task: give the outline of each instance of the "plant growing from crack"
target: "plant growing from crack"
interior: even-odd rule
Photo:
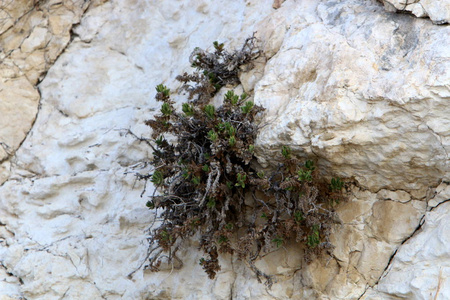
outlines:
[[[334,216],[330,199],[340,195],[341,181],[332,181],[331,187],[320,178],[313,161],[308,160],[304,163],[295,158],[290,147],[284,145],[280,152],[280,163],[275,169],[264,172],[256,165],[254,144],[259,127],[256,119],[265,109],[249,100],[247,94],[237,95],[232,89],[225,94],[222,105],[217,107],[210,104],[210,100],[223,85],[237,82],[237,72],[240,65],[249,63],[261,53],[256,46],[256,38],[250,37],[241,50],[229,53],[222,44],[214,43],[215,52],[209,53],[197,48],[191,56],[191,64],[197,69],[197,73],[180,75],[177,79],[184,83],[183,88],[189,94],[187,102],[182,104],[182,111],[178,113],[170,96],[170,90],[164,85],[156,86],[156,100],[162,102],[160,113],[145,123],[153,129],[152,137],[153,159],[151,163],[155,169],[152,174],[142,175],[142,179],[148,179],[158,188],[160,193],[152,196],[146,205],[151,209],[161,210],[159,226],[151,230],[148,268],[158,272],[163,260],[173,261],[185,239],[199,233],[201,250],[206,254],[199,262],[210,278],[214,278],[220,268],[219,253],[231,253],[247,263],[258,279],[264,278],[270,287],[273,278],[255,267],[254,261],[263,254],[290,242],[297,242],[305,245],[305,259],[309,261],[332,247],[328,239]],[[173,144],[166,141],[167,134],[176,138]]]

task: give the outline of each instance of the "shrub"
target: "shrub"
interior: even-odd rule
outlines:
[[[333,186],[323,183],[312,161],[301,162],[293,156],[291,148],[287,146],[282,147],[279,158],[280,162],[275,169],[264,172],[257,165],[254,154],[255,148],[254,144],[258,129],[257,116],[265,109],[251,102],[246,94],[236,95],[232,89],[226,93],[222,105],[218,107],[209,104],[211,98],[222,85],[237,82],[237,70],[241,64],[248,63],[260,54],[253,37],[248,39],[241,50],[230,53],[223,49],[223,44],[214,43],[215,52],[211,54],[197,48],[191,57],[192,65],[198,69],[196,73],[178,77],[190,95],[188,101],[182,104],[182,112],[178,112],[170,98],[170,89],[158,84],[156,99],[162,103],[160,114],[145,123],[153,129],[153,173],[142,177],[150,180],[159,190],[161,194],[152,196],[146,205],[151,209],[162,209],[160,226],[151,230],[148,269],[158,271],[164,258],[171,262],[176,256],[184,240],[197,234],[200,240],[200,247],[205,255],[199,262],[211,279],[220,270],[219,253],[228,253],[236,255],[254,271],[258,278],[263,277],[268,285],[272,285],[272,277],[255,268],[254,261],[263,254],[293,241],[305,245],[305,259],[310,260],[325,250],[332,248],[328,238],[334,218],[331,201],[341,197],[342,181],[333,178]],[[165,138],[169,135],[176,139],[172,144]]]

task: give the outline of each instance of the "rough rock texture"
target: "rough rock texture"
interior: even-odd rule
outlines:
[[[8,180],[0,186],[0,299],[255,299],[359,299],[429,299],[439,293],[440,299],[448,299],[450,242],[448,238],[450,186],[449,158],[450,144],[450,54],[449,27],[433,25],[429,20],[387,12],[377,1],[348,0],[344,1],[280,1],[275,11],[273,0],[225,1],[146,1],[124,0],[89,3],[81,1],[45,2],[47,8],[19,6],[10,11],[11,18],[41,13],[27,22],[27,33],[4,34],[17,29],[11,22],[2,24],[2,47],[10,49],[11,74],[1,76],[10,92],[22,95],[19,104],[29,106],[29,113],[12,113],[8,107],[0,106],[0,140],[14,151],[3,147]],[[254,100],[267,108],[257,150],[261,164],[272,163],[282,145],[289,144],[300,157],[316,156],[324,175],[340,175],[352,182],[347,201],[336,207],[342,224],[337,225],[331,238],[335,248],[330,256],[306,266],[302,260],[302,249],[295,245],[289,245],[258,260],[257,266],[277,279],[271,290],[258,283],[253,273],[234,257],[222,257],[222,269],[215,280],[209,280],[198,264],[200,256],[195,243],[187,243],[180,254],[185,265],[179,270],[171,266],[156,274],[143,269],[147,248],[145,231],[156,216],[143,205],[153,189],[150,183],[141,199],[144,183],[136,180],[134,173],[149,171],[145,163],[152,151],[132,135],[150,136],[149,128],[142,124],[158,108],[153,99],[155,85],[162,82],[176,90],[175,76],[189,69],[188,57],[194,47],[208,48],[214,39],[236,48],[255,30],[266,55],[251,72],[241,74],[242,89],[254,93]],[[72,40],[62,55],[57,54],[70,40],[70,28],[80,17],[82,22],[73,29]],[[45,59],[34,65],[24,63],[33,53]],[[0,104],[17,101],[17,94],[5,94]],[[40,108],[32,129],[27,133],[36,115],[39,94],[34,87],[39,81]],[[46,48],[58,35],[60,48]],[[49,13],[53,7],[63,11]]]
[[[70,1],[39,1],[20,0],[16,1],[0,1],[0,100],[0,110],[1,114],[0,123],[0,185],[7,179],[11,167],[10,159],[27,135],[36,117],[40,97],[36,84],[42,79],[46,72],[70,41],[70,31],[74,23],[78,23],[84,11],[89,5],[89,1],[80,0]]]
[[[424,220],[424,224],[418,233],[404,244],[402,246],[396,254],[391,264],[375,289],[368,291],[362,299],[389,299],[389,296],[396,296],[405,299],[450,299],[450,261],[448,257],[450,250],[450,201],[440,205],[427,213]]]
[[[442,178],[448,178],[450,143],[449,121],[450,109],[449,105],[450,57],[448,39],[450,28],[436,26],[427,21],[404,15],[382,13],[375,2],[371,7],[368,3],[328,2],[317,4],[306,2],[302,14],[287,14],[300,5],[289,1],[269,17],[268,24],[276,24],[274,30],[284,23],[290,27],[275,46],[280,48],[275,56],[270,59],[264,69],[264,74],[255,89],[255,98],[269,109],[267,115],[268,126],[263,129],[260,136],[260,146],[267,152],[272,147],[277,149],[284,144],[291,145],[299,150],[322,158],[323,169],[332,169],[343,177],[355,177],[360,184],[372,191],[377,191],[382,188],[394,190],[401,189],[413,192],[419,198],[423,197],[429,186],[437,186]]]
[[[382,0],[385,6],[388,11],[403,12],[408,12],[418,17],[429,17],[433,23],[438,24],[446,24],[450,23],[450,2],[447,0],[388,0]]]

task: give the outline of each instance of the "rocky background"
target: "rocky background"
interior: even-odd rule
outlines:
[[[0,299],[428,299],[450,299],[450,29],[450,1],[444,0],[393,1],[358,0],[332,1],[214,0],[147,1],[131,0],[0,0]],[[259,260],[257,266],[277,279],[271,290],[258,283],[253,273],[234,257],[223,257],[221,271],[215,280],[209,280],[197,262],[200,257],[195,244],[187,244],[183,250],[184,266],[178,270],[170,266],[159,274],[144,270],[147,245],[147,230],[155,215],[145,207],[146,197],[153,192],[152,184],[136,180],[135,173],[149,171],[145,164],[151,154],[150,148],[128,132],[145,137],[151,134],[143,122],[151,117],[160,106],[153,100],[156,84],[163,83],[175,90],[181,85],[174,80],[177,75],[190,70],[188,58],[194,47],[209,48],[216,39],[232,48],[238,48],[254,32],[260,38],[265,55],[251,71],[241,73],[242,89],[254,95],[254,101],[267,107],[256,150],[261,165],[270,165],[283,145],[289,145],[298,157],[316,157],[324,176],[338,175],[352,183],[347,201],[337,207],[342,224],[336,226],[332,239],[336,247],[330,256],[306,266],[302,260],[302,250],[294,245],[287,246]]]

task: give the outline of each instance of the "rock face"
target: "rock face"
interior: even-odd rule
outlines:
[[[450,23],[450,3],[446,0],[419,0],[415,1],[401,0],[382,0],[385,6],[388,11],[403,12],[408,12],[418,17],[428,17],[436,24],[446,24]]]
[[[0,111],[2,116],[0,120],[0,185],[7,179],[11,166],[10,159],[29,131],[36,117],[40,96],[35,84],[44,77],[45,73],[68,44],[70,40],[70,31],[74,23],[78,23],[89,2],[80,0],[70,1],[34,1],[21,0],[17,1],[3,1],[0,5],[0,50],[0,99]]]
[[[450,122],[450,27],[434,25],[430,20],[388,12],[376,1],[347,0],[343,1],[255,1],[141,1],[34,1],[18,1],[3,10],[8,16],[0,25],[2,52],[0,102],[0,256],[0,299],[397,299],[429,299],[436,296],[449,300],[449,266]],[[155,212],[145,208],[146,196],[154,192],[151,184],[136,180],[135,173],[150,171],[145,163],[151,155],[151,149],[135,137],[150,136],[149,128],[143,124],[159,109],[154,100],[154,86],[162,82],[174,90],[180,85],[173,78],[189,69],[188,57],[194,47],[208,48],[214,39],[236,48],[256,30],[266,57],[256,63],[253,70],[241,73],[242,89],[254,95],[254,100],[267,108],[257,146],[260,164],[269,165],[276,161],[281,145],[289,145],[300,158],[315,157],[324,176],[341,176],[351,182],[347,200],[336,207],[341,223],[337,225],[331,238],[335,248],[330,256],[306,265],[298,245],[288,245],[258,261],[257,266],[277,279],[271,290],[259,283],[252,272],[233,256],[222,257],[222,269],[215,280],[209,280],[199,265],[200,254],[195,243],[187,241],[180,254],[184,264],[179,270],[172,266],[156,274],[144,269],[147,248],[146,231],[155,218]],[[441,4],[440,13],[445,13],[446,1],[422,1],[420,3],[435,24],[442,23],[430,7]]]

